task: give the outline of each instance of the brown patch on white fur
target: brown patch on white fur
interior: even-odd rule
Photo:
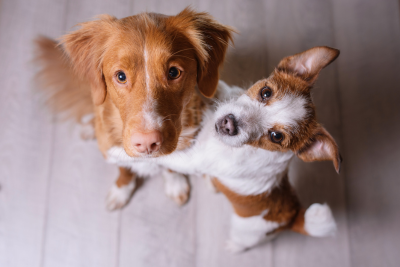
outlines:
[[[274,188],[271,192],[266,192],[256,195],[239,195],[225,186],[216,178],[212,180],[217,189],[223,193],[228,198],[232,205],[236,214],[241,217],[248,217],[260,215],[265,211],[269,210],[263,218],[268,221],[277,222],[282,226],[278,229],[285,229],[290,228],[301,208],[300,203],[294,190],[289,183],[287,176],[285,176],[279,185]]]
[[[294,151],[298,157],[305,161],[332,160],[334,164],[336,171],[340,172],[340,164],[342,160],[336,143],[327,131],[317,122],[315,108],[311,98],[311,90],[321,70],[339,56],[339,51],[335,49],[326,47],[316,47],[303,52],[286,58],[281,61],[269,78],[258,82],[249,89],[246,94],[252,99],[264,103],[268,106],[280,100],[285,96],[290,95],[294,97],[301,97],[306,100],[304,107],[306,114],[302,120],[296,122],[296,125],[274,125],[267,134],[265,134],[256,140],[251,140],[248,144],[257,147],[273,151],[280,151],[284,152],[290,150]],[[276,143],[271,140],[270,132],[277,130],[285,136],[281,143]],[[265,101],[261,97],[261,90],[267,85],[272,91],[272,98]],[[317,146],[324,148],[316,153],[312,150]],[[314,57],[312,63],[308,58]]]
[[[125,168],[119,166],[120,174],[116,182],[117,187],[121,188],[122,187],[128,185],[133,180],[136,178],[136,174],[133,173],[129,170]]]

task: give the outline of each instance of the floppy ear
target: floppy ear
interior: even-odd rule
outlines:
[[[336,49],[324,46],[312,48],[304,52],[291,56],[284,58],[279,64],[277,68],[279,70],[294,74],[309,82],[311,84],[315,81],[318,76],[319,72],[325,67],[335,60],[339,55],[340,51]]]
[[[111,32],[108,27],[116,20],[116,18],[108,15],[103,15],[97,20],[78,24],[81,28],[63,36],[60,41],[64,46],[64,48],[73,66],[75,72],[82,77],[86,78],[90,83],[93,103],[96,105],[100,105],[105,101],[106,93],[106,85],[102,73],[102,57],[105,49],[106,43],[110,36]]]
[[[198,13],[189,8],[186,8],[175,17],[181,22],[179,24],[194,47],[198,62],[198,68],[197,81],[199,90],[204,96],[209,98],[213,97],[216,91],[219,78],[219,68],[224,60],[229,41],[233,42],[232,35],[235,31],[231,28],[223,25],[214,20],[208,13]]]
[[[329,160],[333,161],[334,167],[339,174],[341,165],[342,159],[339,153],[338,147],[332,136],[320,125],[314,132],[314,134],[303,147],[296,152],[296,155],[301,159],[306,162],[318,161]]]

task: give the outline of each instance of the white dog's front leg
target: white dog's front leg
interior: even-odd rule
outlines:
[[[163,176],[165,180],[165,189],[166,195],[175,201],[178,205],[182,205],[186,203],[188,200],[190,192],[190,186],[187,177],[179,173],[171,171],[172,170],[166,169],[164,170],[163,171]]]
[[[266,234],[272,232],[279,227],[279,224],[275,222],[265,220],[263,217],[265,213],[261,215],[254,216],[248,217],[241,217],[236,214],[233,214],[231,221],[230,237],[226,245],[227,250],[233,253],[238,253],[255,246],[267,238]],[[274,236],[274,235],[269,236],[271,240]]]

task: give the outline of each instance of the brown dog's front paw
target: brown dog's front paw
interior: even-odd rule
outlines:
[[[115,184],[112,186],[107,196],[106,201],[106,206],[109,211],[120,209],[126,205],[129,201],[135,188],[135,182],[134,180],[128,184],[124,186],[119,187]]]
[[[190,194],[190,186],[187,177],[181,174],[167,170],[168,171],[165,171],[163,175],[165,179],[165,192],[167,196],[176,202],[179,206],[183,205],[188,201]]]

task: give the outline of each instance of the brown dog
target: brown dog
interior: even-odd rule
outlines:
[[[107,15],[102,16],[97,20],[80,24],[80,28],[62,37],[61,47],[51,40],[43,37],[38,39],[39,59],[44,66],[40,76],[47,93],[51,95],[50,102],[57,112],[66,112],[80,121],[88,114],[94,113],[95,134],[101,151],[105,157],[111,147],[121,146],[130,157],[156,157],[169,154],[175,151],[187,147],[197,131],[205,104],[203,97],[212,98],[216,90],[219,76],[219,67],[223,61],[228,44],[232,39],[232,29],[217,22],[207,13],[197,13],[188,8],[175,16],[168,16],[152,13],[145,13],[120,19]],[[184,176],[164,170],[157,166],[138,163],[136,167],[120,168],[120,175],[107,200],[109,209],[119,208],[126,204],[135,186],[135,173],[139,175],[155,175],[161,172],[165,174],[167,194],[181,204],[187,201],[189,190],[188,182]],[[200,93],[196,93],[196,84]],[[65,59],[63,53],[67,55]]]

